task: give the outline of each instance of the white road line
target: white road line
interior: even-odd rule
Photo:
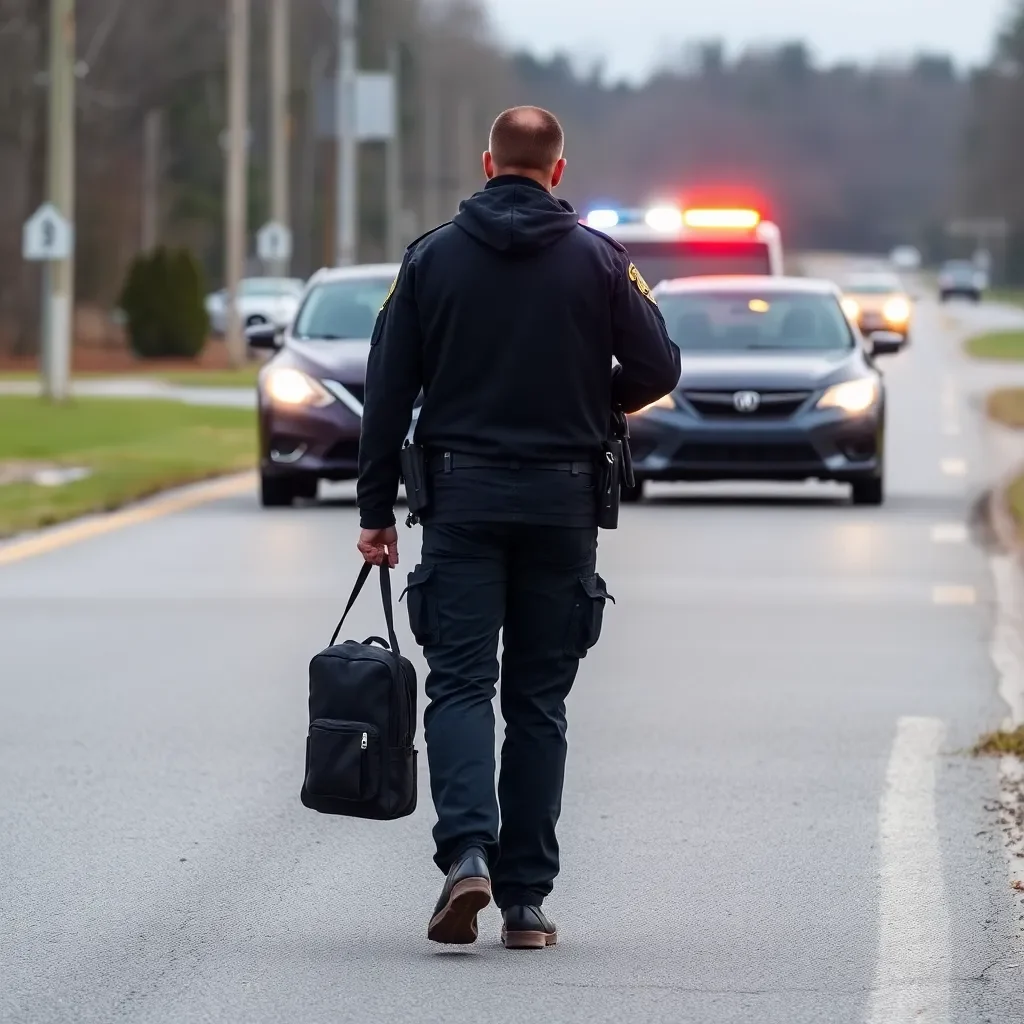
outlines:
[[[869,1024],[944,1024],[948,1021],[950,986],[950,926],[939,846],[935,806],[936,762],[945,733],[944,723],[934,718],[904,717],[899,719],[887,772],[879,822],[881,895],[878,958],[867,1020]]]
[[[959,523],[950,523],[948,524],[939,524],[932,527],[931,534],[931,540],[936,543],[962,543],[966,541],[968,536],[966,525]]]
[[[952,476],[962,476],[966,474],[966,463],[963,459],[955,458],[946,458],[941,460],[940,466],[943,473]]]
[[[965,585],[937,585],[932,588],[932,602],[937,605],[972,605],[976,603],[977,595],[974,587]]]
[[[996,612],[991,644],[991,657],[997,672],[999,693],[1008,706],[1008,714],[1003,723],[1003,729],[1012,730],[1024,724],[1024,583],[1016,556],[1012,554],[993,555],[989,560],[994,582]],[[1004,807],[1014,807],[1021,800],[1024,789],[1024,765],[1018,758],[1007,756],[1000,759],[1001,803]],[[1005,850],[1011,886],[1024,885],[1024,837],[1015,823],[1011,823],[1005,835]]]

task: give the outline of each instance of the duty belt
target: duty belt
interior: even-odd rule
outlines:
[[[428,465],[431,472],[443,472],[447,473],[457,470],[483,468],[513,470],[540,470],[570,473],[574,475],[593,475],[595,471],[594,465],[587,460],[558,462],[548,461],[528,461],[485,457],[445,451],[443,454],[429,456]]]

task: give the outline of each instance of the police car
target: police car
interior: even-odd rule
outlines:
[[[584,223],[607,234],[624,245],[645,279],[654,287],[661,282],[696,276],[755,275],[781,276],[784,272],[781,234],[777,225],[763,218],[760,211],[751,207],[657,205],[647,209],[620,210],[611,208],[591,210],[584,219]]]

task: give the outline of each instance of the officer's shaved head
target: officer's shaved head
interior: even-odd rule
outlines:
[[[546,185],[556,184],[561,175],[559,167],[563,166],[564,132],[557,118],[547,110],[532,106],[520,106],[505,110],[496,119],[491,129],[489,141],[489,154],[492,166],[488,174],[524,174],[542,181]]]

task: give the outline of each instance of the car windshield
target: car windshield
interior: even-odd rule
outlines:
[[[304,286],[302,281],[298,279],[262,278],[251,278],[240,281],[239,294],[245,297],[261,297],[300,296]]]
[[[295,322],[294,333],[297,338],[330,340],[369,339],[373,331],[377,315],[387,296],[393,279],[389,277],[368,277],[328,281],[312,287],[299,311]]]
[[[829,351],[849,349],[854,345],[854,336],[838,302],[830,295],[796,292],[772,291],[736,291],[687,292],[659,294],[657,300],[673,340],[682,351],[735,352],[757,350],[800,351]]]
[[[867,295],[879,295],[895,293],[902,290],[901,283],[897,277],[883,276],[874,276],[870,277],[852,277],[845,283],[844,290],[849,293]]]
[[[629,254],[645,279],[652,287],[662,281],[695,276],[748,275],[767,275],[771,273],[770,253],[767,244],[758,241],[712,242],[674,241],[659,241],[633,242],[627,244]]]
[[[941,268],[944,273],[958,279],[973,279],[976,272],[975,266],[969,262],[959,262],[948,262]]]

